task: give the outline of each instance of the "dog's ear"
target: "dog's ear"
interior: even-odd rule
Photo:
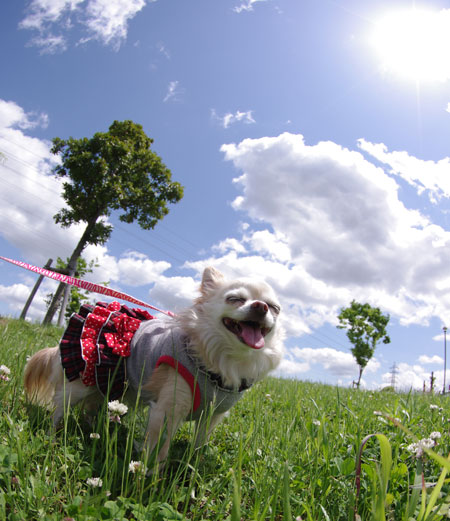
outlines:
[[[202,280],[200,288],[202,295],[205,295],[212,291],[216,290],[224,281],[225,279],[222,273],[216,269],[212,267],[206,267],[203,273]]]

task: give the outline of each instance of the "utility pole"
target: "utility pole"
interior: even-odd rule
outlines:
[[[37,281],[28,298],[20,316],[20,319],[25,319],[29,308],[40,285],[44,277],[43,275],[40,275]],[[50,269],[51,265],[53,261],[50,257],[44,267],[44,269]]]

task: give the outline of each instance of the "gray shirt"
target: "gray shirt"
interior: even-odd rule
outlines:
[[[173,367],[182,378],[190,385],[193,396],[193,403],[191,419],[198,419],[212,408],[215,414],[223,413],[230,409],[243,395],[245,389],[231,389],[223,387],[219,377],[208,372],[202,367],[200,361],[188,350],[188,339],[176,324],[162,319],[153,319],[142,323],[133,338],[131,345],[131,354],[126,360],[126,374],[129,385],[136,393],[142,382],[148,382],[154,369],[162,364],[167,364]],[[150,401],[156,399],[148,391],[142,390],[140,395],[144,401]]]

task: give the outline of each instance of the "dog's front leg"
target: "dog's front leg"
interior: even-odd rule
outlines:
[[[148,424],[145,437],[144,448],[147,459],[158,445],[160,447],[157,458],[157,462],[163,462],[167,456],[171,440],[181,424],[188,417],[192,404],[192,395],[190,387],[184,379],[175,372],[175,370],[168,366],[161,366],[154,373],[158,373],[153,380],[152,384],[147,387],[153,390],[155,382],[159,382],[161,385],[158,391],[158,396],[156,402],[150,409]],[[161,378],[164,373],[165,379]],[[164,380],[163,384],[160,380]]]
[[[214,414],[211,416],[203,416],[197,423],[197,433],[195,443],[195,447],[198,448],[206,444],[213,430],[222,420],[227,413],[222,413],[220,414]]]

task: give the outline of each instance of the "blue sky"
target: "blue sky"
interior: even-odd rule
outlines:
[[[112,214],[113,236],[104,247],[88,247],[84,257],[98,260],[99,266],[88,278],[164,308],[179,310],[194,297],[204,266],[212,264],[229,276],[259,276],[272,283],[283,305],[283,322],[287,331],[286,354],[278,373],[286,377],[349,385],[358,374],[344,332],[336,328],[338,310],[354,299],[377,306],[390,315],[391,344],[379,346],[363,377],[365,387],[377,388],[390,382],[390,368],[397,363],[397,385],[420,388],[433,370],[442,387],[444,344],[442,325],[450,325],[450,220],[449,216],[450,178],[449,140],[450,120],[450,11],[446,2],[274,0],[32,0],[1,3],[0,10],[0,42],[2,70],[0,89],[0,200],[0,255],[43,266],[49,257],[68,257],[82,232],[81,225],[63,231],[51,218],[62,206],[59,182],[49,175],[55,159],[49,151],[52,137],[87,137],[107,129],[114,120],[132,119],[154,139],[154,148],[185,189],[185,197],[153,231],[144,232],[136,225],[124,225]],[[17,317],[35,280],[35,275],[3,262],[0,266],[0,313]],[[29,313],[30,319],[41,320],[45,309],[44,297],[55,285],[46,279]]]

